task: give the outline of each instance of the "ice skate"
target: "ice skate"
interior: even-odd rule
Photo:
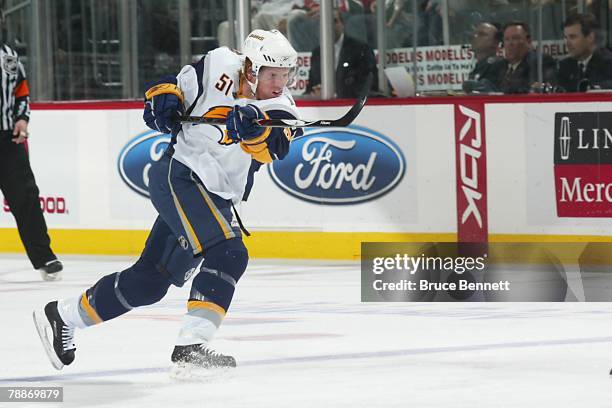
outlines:
[[[57,300],[49,303],[45,306],[44,311],[34,311],[33,316],[34,322],[44,348],[52,364],[57,370],[61,370],[64,366],[72,363],[75,357],[74,331],[76,327],[71,327],[65,324],[58,312],[57,305]]]
[[[40,273],[43,280],[48,281],[57,281],[62,279],[62,275],[63,265],[59,260],[55,259],[46,263],[44,266],[38,269]]]
[[[216,375],[232,368],[236,367],[236,360],[231,356],[227,356],[205,347],[202,343],[184,346],[175,346],[171,359],[173,364],[170,375],[176,379],[185,380],[200,379]]]

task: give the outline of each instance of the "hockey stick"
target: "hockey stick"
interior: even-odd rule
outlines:
[[[279,127],[283,128],[288,127],[295,128],[318,127],[345,127],[352,123],[362,110],[367,100],[367,91],[364,96],[361,96],[346,114],[339,119],[327,120],[316,120],[312,121],[297,119],[262,119],[254,121],[260,126],[265,127]],[[181,123],[194,123],[201,124],[226,125],[226,118],[208,118],[196,116],[182,116],[179,118]],[[367,77],[365,89],[369,91],[372,80],[372,73]]]

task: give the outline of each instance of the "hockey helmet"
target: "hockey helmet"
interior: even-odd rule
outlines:
[[[289,80],[287,86],[291,85],[296,77],[297,69],[297,53],[285,36],[277,30],[266,31],[260,29],[256,29],[250,33],[244,41],[242,53],[245,58],[245,68],[247,67],[256,79],[255,83],[248,82],[254,93],[257,87],[257,76],[262,66],[270,67],[289,68]],[[246,63],[247,57],[251,64]]]

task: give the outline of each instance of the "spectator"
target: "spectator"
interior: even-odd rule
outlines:
[[[320,0],[304,0],[304,5],[303,9],[295,9],[291,11],[287,17],[287,32],[289,40],[297,52],[310,52],[319,45],[320,41],[319,37],[320,9]],[[334,6],[343,13],[353,14],[363,14],[364,10],[363,5],[360,0],[334,0]]]
[[[228,19],[219,23],[217,29],[217,41],[219,46],[234,47],[237,45],[235,44],[230,44],[230,25]],[[253,0],[250,2],[251,24],[252,28],[257,26],[256,20],[259,10],[262,6],[265,0]],[[235,19],[234,24],[239,24]]]
[[[502,58],[498,57],[497,54],[501,40],[501,31],[498,27],[491,23],[482,23],[477,26],[472,35],[472,50],[476,59],[476,64],[469,75],[469,79],[475,81],[487,80],[491,83],[495,80],[494,76],[493,65],[500,62]]]
[[[368,45],[344,34],[344,22],[341,14],[337,9],[334,13],[334,52],[336,92],[337,97],[342,98],[351,98],[358,97],[364,90],[362,89],[369,74],[372,73],[374,77],[373,88],[377,88],[376,84],[377,74],[376,62],[373,51]],[[311,59],[311,68],[309,74],[309,81],[306,92],[318,97],[320,96],[320,90],[321,76],[320,69],[321,65],[320,52],[320,47],[316,47],[313,51]]]
[[[286,35],[286,18],[288,14],[292,9],[300,6],[303,1],[295,0],[269,0],[262,3],[258,11],[254,14],[252,28],[255,29],[262,29],[267,31],[275,29],[278,29]]]
[[[39,202],[39,191],[29,161],[27,148],[29,113],[29,90],[24,68],[19,60],[16,52],[7,45],[0,47],[2,87],[1,105],[0,146],[0,188],[16,221],[20,237],[33,267],[39,271],[43,279],[50,281],[60,279],[63,266],[52,251],[45,221]]]
[[[559,65],[559,77],[558,84],[560,89],[569,92],[583,92],[591,88],[612,88],[612,53],[604,48],[598,48],[596,34],[599,27],[595,18],[592,14],[576,14],[567,18],[564,24],[564,37],[569,56],[562,60]]]
[[[471,41],[475,29],[480,23],[495,21],[498,28],[502,28],[496,18],[492,18],[491,14],[501,9],[507,9],[508,5],[507,0],[454,0],[448,2],[449,40],[451,44],[465,44]],[[438,32],[440,37],[442,36],[442,28],[441,25]]]
[[[510,22],[505,25],[503,29],[503,37],[504,59],[494,64],[492,68],[495,72],[495,79],[494,84],[497,90],[507,94],[526,93],[541,87],[538,81],[538,61],[537,54],[532,45],[530,32],[528,25],[522,22]],[[556,82],[556,63],[554,59],[547,55],[543,55],[543,80],[545,84],[552,84]]]
[[[290,42],[296,51],[301,52],[309,52],[319,44],[319,13],[320,5],[318,0],[304,0],[303,7],[292,10],[287,17],[287,34]]]
[[[412,45],[412,30],[414,19],[412,15],[407,12],[412,9],[404,3],[407,0],[380,0],[384,3],[385,27],[385,39],[387,49],[397,48]],[[359,13],[358,8],[354,7],[348,10],[350,14],[345,16],[345,34],[349,35],[353,38],[367,43],[373,47],[377,47],[377,19],[376,15],[377,5],[377,0],[363,1],[363,12]]]
[[[385,0],[386,42],[387,48],[395,48],[407,46],[412,46],[412,34],[414,23],[414,15],[411,14],[412,8],[411,3],[406,5],[406,0]],[[370,6],[375,20],[376,8],[376,1],[373,1]]]
[[[419,19],[419,45],[439,45],[443,44],[443,31],[442,14],[443,12],[441,3],[436,0],[426,0],[421,3]]]

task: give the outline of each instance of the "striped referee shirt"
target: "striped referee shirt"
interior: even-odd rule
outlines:
[[[28,121],[30,116],[29,101],[29,89],[26,77],[25,69],[19,59],[17,52],[5,44],[0,49],[1,84],[0,95],[0,130],[4,131],[8,130],[12,131],[17,120],[23,119]]]

